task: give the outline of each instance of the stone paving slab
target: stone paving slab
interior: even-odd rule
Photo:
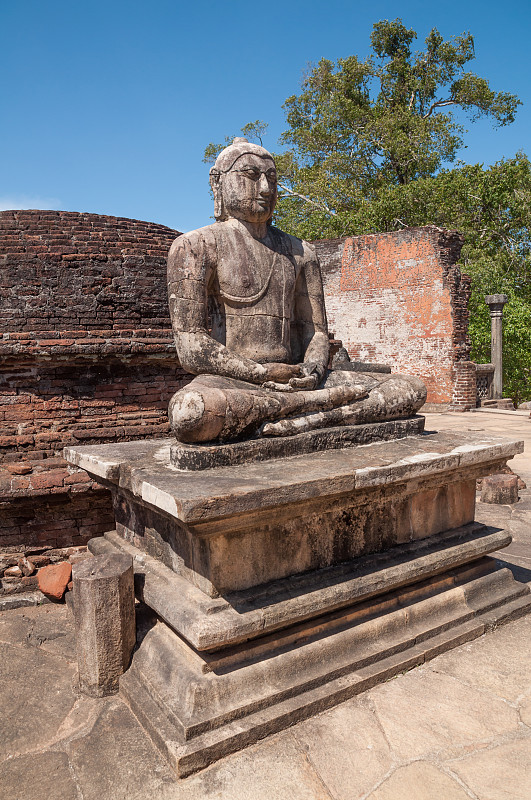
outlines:
[[[406,800],[430,798],[491,800],[513,800],[531,797],[531,655],[530,651],[531,617],[522,618],[373,689],[363,695],[232,756],[187,779],[177,781],[120,697],[93,699],[76,694],[72,619],[65,607],[50,605],[38,608],[19,609],[0,613],[1,726],[0,797],[18,800],[71,800],[127,800],[200,800],[256,800],[286,797],[295,800]]]
[[[363,800],[527,800],[531,795],[531,616],[520,618],[332,709],[220,761],[192,777],[178,781],[153,746],[124,702],[118,697],[95,699],[77,695],[73,622],[66,607],[50,604],[0,612],[0,800],[154,800]],[[531,580],[531,488],[521,492],[521,501],[513,506],[490,507],[478,503],[478,519],[513,530],[516,546],[500,553],[519,580]],[[463,430],[481,426],[487,433],[525,439],[528,449],[510,464],[531,487],[531,420],[497,415],[429,415],[426,426]]]

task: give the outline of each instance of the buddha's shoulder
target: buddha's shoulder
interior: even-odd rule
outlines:
[[[186,249],[191,249],[195,251],[199,249],[208,248],[214,244],[214,230],[215,223],[182,234],[175,239],[172,244],[170,250],[170,254]]]
[[[272,226],[272,228],[281,239],[285,248],[295,257],[304,261],[314,261],[317,257],[315,248],[312,244],[293,235],[287,233],[277,228]]]

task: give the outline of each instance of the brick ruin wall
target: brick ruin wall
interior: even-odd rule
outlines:
[[[87,474],[66,464],[61,455],[64,445],[99,443],[168,435],[167,404],[172,394],[190,379],[176,361],[167,307],[166,260],[168,249],[178,232],[160,225],[119,218],[64,212],[14,211],[0,214],[0,551],[81,545],[114,525],[109,493],[89,480]]]
[[[120,218],[67,212],[8,211],[0,213],[0,552],[61,548],[82,545],[115,524],[108,492],[61,458],[64,445],[101,443],[146,437],[165,437],[168,433],[167,406],[170,396],[191,379],[178,365],[167,311],[166,266],[167,251],[178,232],[160,225]],[[343,339],[353,357],[387,362],[426,378],[432,399],[444,401],[465,393],[471,384],[466,333],[469,284],[456,267],[461,238],[434,228],[316,243],[322,263],[330,327]]]
[[[470,278],[461,275],[458,263],[463,238],[457,233],[430,226],[387,233],[321,241],[316,244],[322,267],[329,326],[343,342],[352,359],[390,364],[393,371],[419,376],[428,386],[428,403],[444,405],[456,410],[465,410],[476,406],[475,367],[470,360],[470,343],[468,335],[468,302],[470,294]]]

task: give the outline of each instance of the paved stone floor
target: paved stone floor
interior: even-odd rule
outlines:
[[[74,634],[70,613],[64,606],[47,605],[0,612],[0,800],[162,800],[263,800],[466,800],[528,800],[531,796],[531,616],[521,618],[316,717],[223,760],[196,775],[178,782],[151,744],[125,704],[118,698],[95,700],[75,694]],[[511,529],[515,542],[499,556],[510,564],[519,580],[531,580],[531,420],[524,417],[477,413],[428,415],[427,429],[479,430],[526,439],[529,454],[515,458],[511,465],[530,486],[513,507],[478,504],[478,518]]]

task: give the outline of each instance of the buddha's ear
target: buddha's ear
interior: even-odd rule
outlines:
[[[219,171],[213,168],[210,172],[209,178],[214,197],[214,216],[216,220],[223,221],[226,217],[223,204],[223,197],[221,175]]]

